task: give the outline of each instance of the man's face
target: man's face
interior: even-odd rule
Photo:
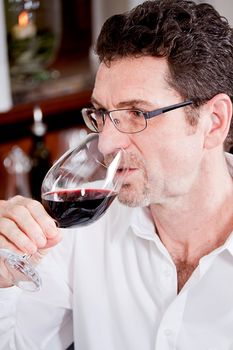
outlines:
[[[108,117],[103,130],[100,134],[99,149],[108,157],[119,147],[125,148],[129,155],[129,171],[123,187],[119,196],[120,201],[130,206],[144,206],[152,203],[161,204],[169,200],[173,200],[180,196],[185,196],[190,190],[195,188],[195,184],[198,180],[198,173],[200,169],[203,151],[203,133],[199,124],[195,128],[189,125],[185,117],[185,109],[181,108],[148,120],[146,129],[136,134],[125,134],[118,131]],[[141,57],[139,58],[126,58],[112,62],[110,66],[101,64],[97,73],[93,96],[93,103],[96,108],[103,108],[107,110],[112,110],[122,108],[135,108],[145,111],[149,111],[177,103],[182,101],[178,94],[170,88],[166,81],[168,70],[165,58]]]

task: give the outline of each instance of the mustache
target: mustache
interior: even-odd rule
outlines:
[[[136,168],[140,168],[144,169],[145,168],[145,164],[144,160],[133,153],[127,152],[127,159],[123,160],[120,164],[119,168],[121,168],[128,167],[129,169]],[[113,154],[109,154],[104,157],[104,162],[108,167],[110,163],[111,163],[116,155],[116,153],[111,153]]]

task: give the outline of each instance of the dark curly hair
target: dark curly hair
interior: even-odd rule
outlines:
[[[227,93],[232,100],[233,94],[233,32],[225,18],[221,16],[211,5],[205,3],[197,4],[193,1],[177,0],[155,0],[153,1],[146,1],[129,12],[112,16],[104,24],[96,44],[96,51],[100,60],[108,64],[115,59],[131,56],[135,57],[145,55],[167,58],[170,72],[169,84],[185,99],[192,99],[196,108],[219,93]]]

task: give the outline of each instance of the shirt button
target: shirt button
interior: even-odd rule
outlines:
[[[164,333],[167,337],[170,337],[172,334],[173,333],[171,329],[166,329],[165,328]]]

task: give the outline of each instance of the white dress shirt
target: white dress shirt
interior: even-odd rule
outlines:
[[[43,260],[38,268],[43,281],[43,286],[41,292],[25,293],[15,287],[0,290],[0,350],[64,350],[74,340],[76,350],[233,350],[233,235],[220,247],[201,259],[199,265],[181,291],[177,295],[177,275],[176,268],[168,252],[156,234],[148,208],[138,208],[132,209],[124,207],[115,201],[107,213],[96,223],[83,228],[63,230],[64,238]]]

